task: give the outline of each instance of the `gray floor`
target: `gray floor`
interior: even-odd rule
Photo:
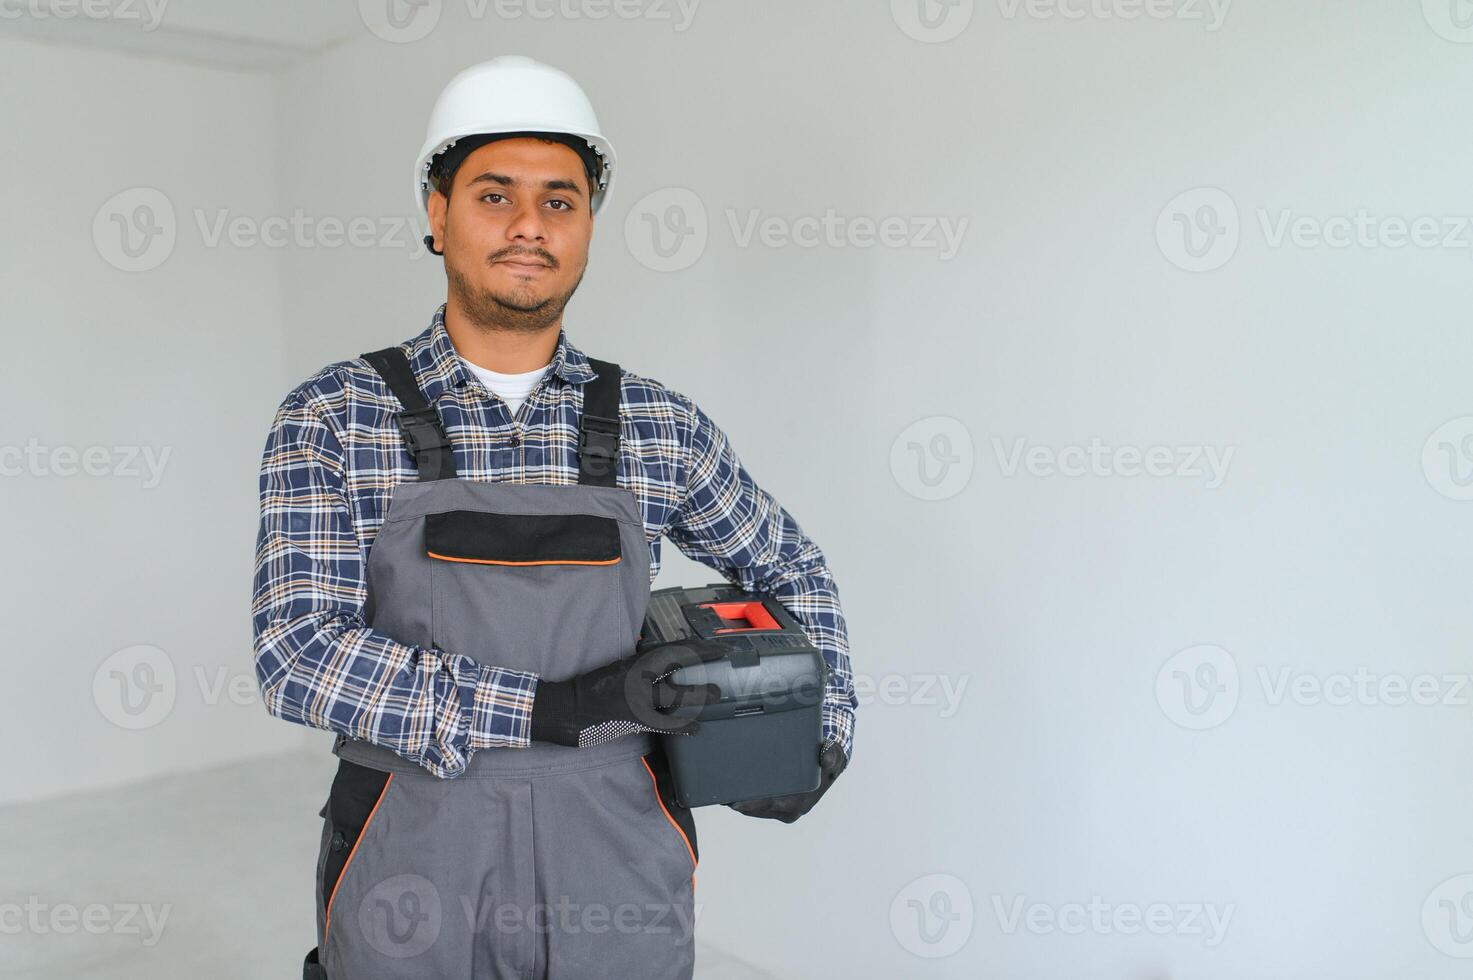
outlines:
[[[0,897],[0,977],[30,980],[169,980],[204,976],[215,980],[299,978],[301,958],[314,942],[313,878],[321,821],[318,814],[337,761],[330,753],[297,753],[155,781],[122,789],[0,809],[0,864],[5,878]],[[772,980],[769,975],[698,941],[696,976],[702,980]]]

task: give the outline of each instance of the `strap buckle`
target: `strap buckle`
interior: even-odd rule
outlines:
[[[619,424],[617,420],[584,414],[580,433],[579,450],[580,456],[612,461],[617,457],[620,443]]]
[[[396,418],[399,429],[406,442],[413,457],[418,458],[421,454],[447,448],[451,445],[445,432],[438,411],[432,406],[413,411],[404,411],[397,413]]]

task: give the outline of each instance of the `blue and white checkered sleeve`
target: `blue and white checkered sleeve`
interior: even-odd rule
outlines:
[[[444,779],[461,774],[474,750],[491,746],[524,747],[529,744],[531,707],[537,679],[535,674],[482,665],[467,656],[402,643],[369,628],[363,617],[366,589],[362,555],[344,482],[344,454],[338,438],[309,400],[294,392],[279,406],[266,441],[260,472],[260,520],[255,559],[252,610],[256,675],[268,713],[286,720],[383,745]]]
[[[689,413],[688,441],[685,445],[685,495],[666,533],[684,554],[717,570],[743,589],[773,594],[799,621],[830,667],[823,707],[823,744],[838,742],[852,759],[856,698],[849,658],[847,628],[834,579],[822,552],[772,495],[758,486],[744,467],[725,433],[687,396],[671,392]]]

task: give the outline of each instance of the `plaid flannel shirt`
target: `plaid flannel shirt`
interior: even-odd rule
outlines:
[[[459,775],[474,750],[527,746],[537,674],[480,663],[462,651],[443,651],[406,643],[370,628],[364,617],[367,557],[396,485],[418,478],[393,416],[402,408],[367,361],[357,358],[326,366],[290,392],[278,407],[267,437],[260,472],[260,508],[252,602],[255,668],[266,708],[275,717],[384,745],[442,778]],[[626,370],[621,383],[621,443],[617,485],[633,492],[641,508],[650,554],[650,581],[659,573],[661,535],[741,588],[771,592],[798,618],[831,667],[823,708],[823,743],[839,741],[851,755],[855,698],[845,622],[834,581],[821,551],[771,495],[754,484],[724,433],[687,396]],[[491,393],[466,369],[445,328],[443,304],[426,330],[403,345],[422,391],[443,417],[460,478],[490,482],[577,484],[578,387],[593,376],[587,358],[560,333],[551,366],[513,419],[503,400]]]

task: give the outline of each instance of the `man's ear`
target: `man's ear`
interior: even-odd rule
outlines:
[[[433,240],[434,250],[443,253],[445,242],[444,232],[448,205],[448,198],[438,190],[432,190],[427,201],[427,208],[429,223],[429,229]]]

